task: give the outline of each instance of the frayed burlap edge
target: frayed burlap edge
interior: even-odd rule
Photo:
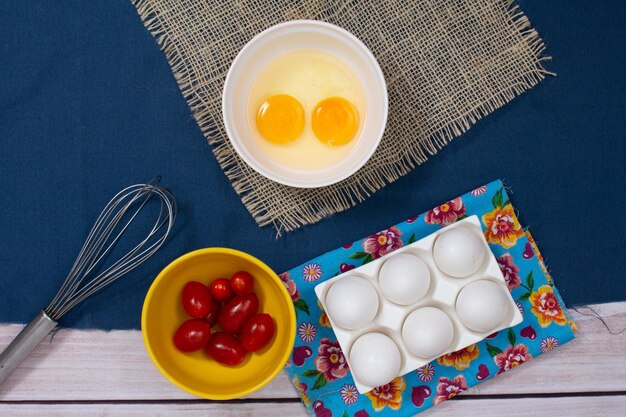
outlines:
[[[339,183],[331,186],[335,188],[325,200],[314,199],[298,203],[295,210],[279,213],[269,209],[264,201],[260,200],[240,167],[241,161],[227,139],[219,134],[219,127],[208,122],[207,109],[202,106],[201,98],[196,96],[192,87],[194,82],[183,59],[168,34],[167,29],[147,0],[131,0],[146,28],[155,38],[160,48],[165,54],[177,82],[202,132],[209,143],[217,160],[247,209],[260,226],[273,225],[279,237],[282,232],[292,231],[304,225],[317,222],[328,216],[348,209],[363,201],[372,194],[403,176],[435,154],[449,142],[464,133],[481,119],[535,86],[544,79],[546,75],[556,75],[545,68],[542,64],[552,58],[544,54],[545,45],[539,34],[531,25],[530,21],[514,0],[503,0],[503,5],[511,22],[526,43],[532,55],[532,71],[521,76],[522,82],[509,86],[469,112],[453,120],[445,126],[433,131],[426,137],[411,147],[395,166],[383,165],[362,175],[358,173]]]

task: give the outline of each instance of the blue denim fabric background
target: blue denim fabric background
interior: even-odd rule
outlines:
[[[123,187],[161,174],[177,198],[180,208],[176,235],[165,248],[143,266],[69,314],[62,324],[76,327],[137,328],[144,294],[158,271],[176,256],[200,247],[227,246],[253,253],[279,272],[431,208],[437,204],[500,177],[512,188],[512,199],[523,224],[530,227],[567,304],[626,300],[624,280],[625,178],[626,155],[623,124],[625,119],[626,3],[616,0],[594,3],[581,1],[521,2],[522,7],[544,39],[554,60],[547,66],[558,74],[483,120],[426,163],[355,208],[275,240],[272,228],[259,229],[223,175],[180,93],[165,58],[128,1],[86,2],[77,0],[24,2],[11,0],[0,3],[0,265],[0,322],[24,322],[48,303],[66,275],[94,219],[111,196]]]

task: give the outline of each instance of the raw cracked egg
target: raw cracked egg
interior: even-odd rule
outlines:
[[[400,371],[402,363],[401,354],[395,342],[387,336],[381,333],[373,332],[375,333],[367,333],[359,337],[353,344],[350,350],[349,360],[351,371],[362,381],[366,384],[375,387],[386,384],[395,378]]]
[[[326,296],[326,312],[336,324],[346,329],[357,329],[373,321],[378,311],[379,301],[376,290],[372,284],[366,280],[357,276],[348,276],[334,283],[330,288]]]
[[[417,256],[406,253],[402,253],[393,256],[384,262],[379,272],[379,285],[384,296],[391,301],[397,304],[404,305],[412,304],[418,301],[425,296],[429,289],[431,278],[429,269],[425,262]]]
[[[475,273],[481,266],[485,257],[486,251],[485,246],[479,235],[464,227],[455,227],[440,234],[437,238],[434,245],[433,252],[434,259],[437,266],[440,270],[449,275],[457,278],[466,277]]]
[[[405,320],[402,329],[402,337],[405,347],[414,355],[424,358],[436,357],[444,353],[450,346],[453,340],[455,332],[453,324],[450,318],[445,312],[438,308],[434,307],[422,307],[410,313]]]
[[[347,156],[354,147],[363,128],[367,116],[363,89],[354,73],[340,58],[317,49],[303,49],[284,54],[271,61],[261,72],[251,87],[248,98],[248,124],[254,140],[261,150],[276,163],[299,169],[317,170],[335,164]]]
[[[509,319],[510,309],[509,295],[507,291],[499,285],[489,280],[480,280],[469,283],[461,289],[456,301],[456,309],[459,318],[465,326],[475,331],[483,333],[492,331],[505,321]]]

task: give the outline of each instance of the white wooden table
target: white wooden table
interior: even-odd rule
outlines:
[[[195,398],[170,385],[152,365],[145,351],[139,331],[86,331],[62,329],[51,339],[45,340],[0,389],[0,416],[111,416],[244,417],[307,416],[286,374],[281,374],[266,388],[244,400],[225,402],[211,402]],[[577,339],[518,368],[469,390],[461,396],[424,412],[419,416],[507,416],[622,417],[626,415],[626,332],[616,336],[611,335],[598,319],[573,312],[578,328]],[[626,302],[593,305],[615,331],[626,326]],[[22,325],[0,325],[0,350],[21,330]]]

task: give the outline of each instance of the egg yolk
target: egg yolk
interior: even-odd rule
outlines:
[[[273,143],[280,144],[285,144],[293,141],[297,139],[303,131],[305,115],[303,107],[294,97],[284,94],[280,94],[269,98],[261,104],[257,113],[256,118],[257,127],[264,138]]]
[[[353,139],[357,131],[359,119],[358,113],[354,105],[344,98],[338,97],[330,97],[319,102],[313,110],[312,119],[312,128],[314,133],[319,140],[331,146],[338,146],[345,145]]]

